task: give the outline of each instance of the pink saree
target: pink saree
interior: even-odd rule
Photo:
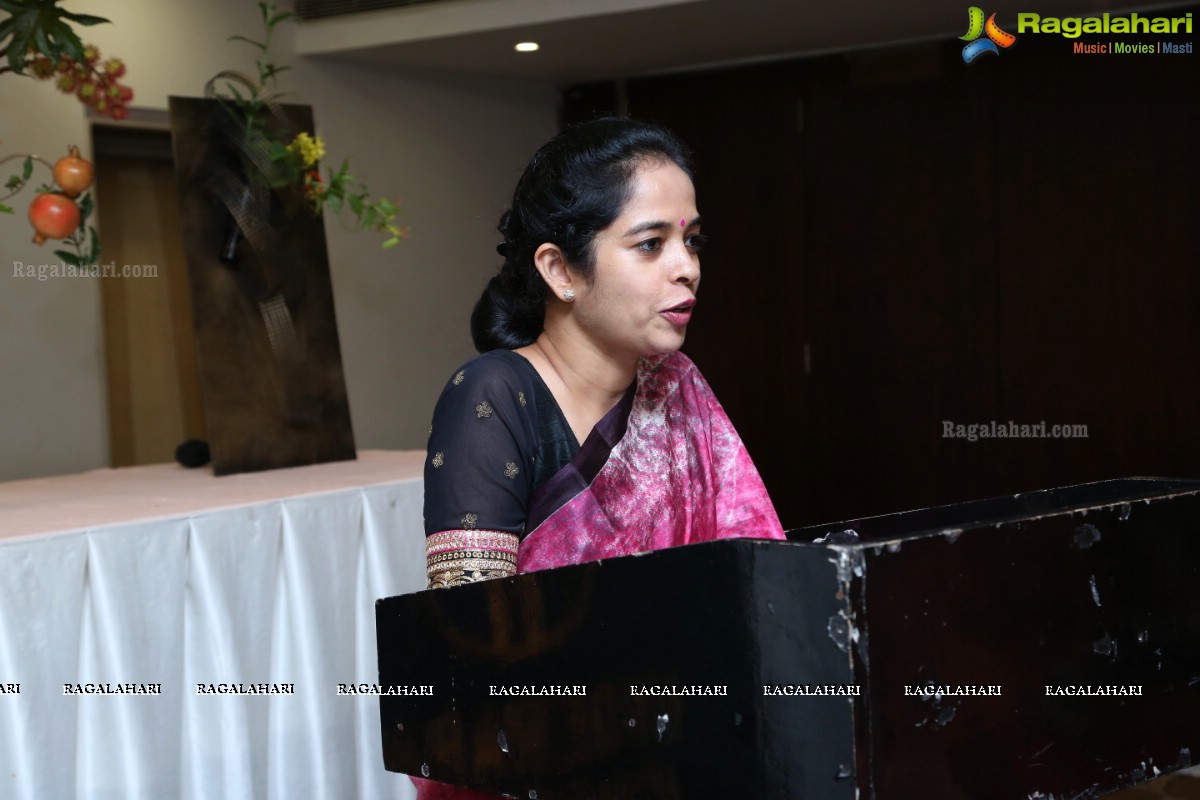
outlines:
[[[596,426],[570,462],[535,490],[530,500],[526,534],[517,551],[517,572],[527,572],[725,538],[746,537],[781,539],[785,537],[771,500],[738,434],[691,359],[678,352],[665,357],[641,362],[636,385]],[[498,800],[500,796],[414,777],[419,800]]]
[[[631,392],[598,423],[571,462],[534,491],[526,533],[518,552],[519,573],[730,537],[784,538],[783,531],[763,484],[737,432],[693,362],[680,352],[642,363],[635,392]]]

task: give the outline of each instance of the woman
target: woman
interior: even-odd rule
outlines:
[[[480,354],[457,370],[437,400],[425,472],[425,517],[429,587],[445,587],[522,572],[727,537],[783,538],[782,529],[764,487],[739,437],[697,368],[679,350],[696,303],[702,235],[689,162],[680,142],[657,126],[611,116],[568,128],[539,150],[516,185],[511,208],[500,220],[502,269],[489,283],[471,317],[472,335]],[[416,778],[420,798],[489,796]]]

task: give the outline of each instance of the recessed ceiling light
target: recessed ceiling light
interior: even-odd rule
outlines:
[[[537,42],[522,42],[515,45],[515,50],[519,52],[531,52],[536,51],[540,48]]]

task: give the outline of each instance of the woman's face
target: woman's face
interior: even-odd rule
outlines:
[[[678,350],[683,344],[700,277],[699,251],[702,240],[693,184],[686,174],[671,161],[650,161],[641,166],[633,176],[631,199],[611,225],[597,233],[594,242],[595,271],[590,286],[580,279],[573,282],[577,293],[571,315],[583,330],[602,350],[618,357],[663,355]]]

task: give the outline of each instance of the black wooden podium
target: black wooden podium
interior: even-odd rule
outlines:
[[[1093,798],[1189,765],[1200,753],[1200,481],[1123,479],[792,530],[788,541],[726,540],[380,600],[376,606],[381,691],[381,723],[385,768],[520,798],[788,799],[847,800]]]

